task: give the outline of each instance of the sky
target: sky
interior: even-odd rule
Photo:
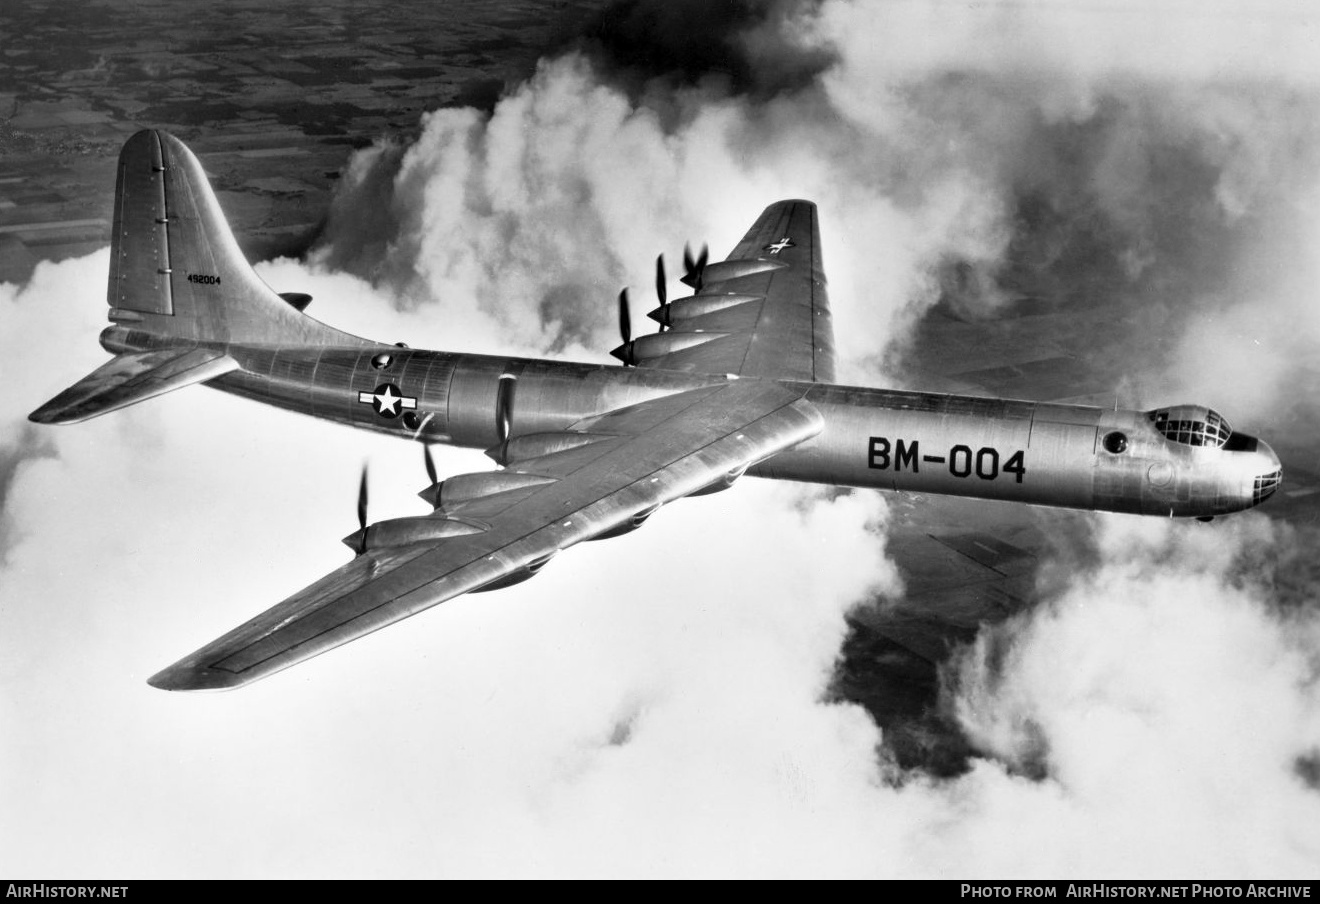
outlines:
[[[747,479],[728,492],[668,506],[634,534],[573,549],[524,585],[454,601],[236,693],[168,694],[146,686],[147,676],[344,562],[361,462],[371,465],[373,519],[423,512],[420,450],[195,388],[68,429],[28,425],[26,413],[102,362],[106,250],[39,268],[26,285],[0,285],[0,335],[6,372],[24,375],[0,409],[0,871],[13,877],[353,877],[576,876],[1314,878],[1320,871],[1320,629],[1309,520],[1271,518],[1269,507],[1206,525],[1079,514],[1078,537],[1042,559],[1036,606],[980,633],[944,669],[942,702],[976,751],[965,774],[944,778],[895,765],[867,712],[826,694],[852,607],[904,593],[885,542],[892,515],[883,493],[842,494]],[[644,298],[656,253],[707,239],[718,259],[770,201],[805,196],[819,203],[842,381],[903,386],[914,325],[936,303],[976,320],[1040,295],[1083,312],[1105,305],[1131,359],[1122,389],[1131,404],[1210,399],[1236,423],[1320,431],[1306,387],[1316,385],[1320,86],[1316,15],[1294,3],[824,3],[745,3],[699,31],[667,5],[626,3],[617,29],[548,57],[489,112],[451,108],[428,113],[414,145],[377,144],[350,161],[321,241],[305,258],[258,265],[276,291],[309,291],[316,317],[350,332],[419,347],[606,361],[619,285]],[[479,451],[443,450],[442,474],[487,468]]]

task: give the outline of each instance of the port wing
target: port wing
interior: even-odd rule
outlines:
[[[402,524],[397,539],[371,544],[372,529],[387,537],[391,521],[366,528],[362,552],[353,561],[151,678],[151,685],[170,690],[220,689],[249,683],[463,593],[502,586],[535,573],[555,554],[579,542],[629,529],[664,503],[729,482],[750,465],[817,434],[823,424],[819,413],[798,395],[774,383],[759,381],[730,382],[657,399],[588,419],[563,432],[508,440],[505,471],[455,477],[439,485],[437,512]],[[486,482],[488,493],[459,492],[448,502],[446,486],[456,481],[472,486],[493,475],[505,475]]]

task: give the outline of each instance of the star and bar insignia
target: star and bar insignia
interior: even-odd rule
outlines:
[[[415,410],[417,406],[417,398],[403,395],[395,385],[388,383],[383,383],[372,392],[363,391],[358,393],[358,402],[366,404],[371,404],[378,415],[387,419],[397,417],[403,410]]]

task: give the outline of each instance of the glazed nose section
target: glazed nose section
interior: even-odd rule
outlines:
[[[1259,441],[1257,449],[1253,455],[1256,471],[1252,493],[1252,506],[1257,505],[1274,494],[1281,482],[1282,472],[1280,461],[1270,446],[1263,441]]]

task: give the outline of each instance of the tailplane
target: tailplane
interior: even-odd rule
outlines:
[[[31,421],[48,424],[73,424],[190,385],[208,381],[238,368],[238,363],[231,357],[217,350],[194,347],[158,349],[154,351],[121,353],[29,415]]]

